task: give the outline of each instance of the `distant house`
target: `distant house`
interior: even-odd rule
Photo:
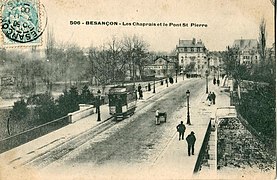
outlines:
[[[249,65],[254,64],[258,64],[260,59],[260,57],[258,51],[258,41],[255,39],[238,39],[240,40],[235,40],[233,44],[233,48],[238,48],[238,60],[240,64]]]
[[[208,67],[208,61],[206,57],[206,48],[204,44],[203,44],[201,40],[196,41],[195,37],[191,40],[179,40],[179,44],[176,47],[178,55],[177,54],[178,58],[179,65],[181,72],[184,72],[187,66],[192,63],[195,64],[194,69],[191,73],[195,73],[198,75],[204,76],[206,71]]]
[[[216,52],[211,52],[208,58],[209,60],[209,65],[210,73],[215,76],[219,76],[223,74],[224,74],[223,69],[223,61],[221,56],[220,53]]]
[[[176,71],[176,66],[175,59],[173,57],[169,57],[165,56],[166,57],[159,57],[155,59],[153,64],[146,65],[144,69],[145,70],[145,74],[150,75],[155,75],[155,77],[164,77],[173,76]]]

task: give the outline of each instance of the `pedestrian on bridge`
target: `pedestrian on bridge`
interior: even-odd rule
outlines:
[[[208,106],[210,106],[212,101],[212,96],[211,91],[208,95],[207,99],[208,103]]]
[[[159,117],[159,107],[156,111],[155,115],[156,119],[156,125],[159,125],[160,124]]]
[[[215,103],[216,96],[214,92],[211,94],[212,104],[216,104]]]
[[[183,121],[181,121],[181,122],[178,126],[177,124],[177,128],[176,126],[178,133],[179,131],[179,142],[181,139],[181,137],[183,141],[184,139],[184,135],[186,128],[184,124],[183,125]]]
[[[219,87],[220,83],[220,80],[218,78],[217,80],[217,84]]]
[[[139,83],[138,87],[139,99],[142,99],[143,97],[143,93],[141,85]]]
[[[152,84],[148,83],[148,91],[151,91],[151,85]]]
[[[188,156],[192,155],[190,154],[194,155],[194,146],[196,139],[195,135],[193,134],[195,134],[192,130],[191,132],[186,138],[186,139],[188,146]]]
[[[142,89],[140,89],[139,94],[139,99],[143,99],[143,93]]]

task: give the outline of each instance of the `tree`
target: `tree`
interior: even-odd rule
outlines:
[[[79,94],[77,88],[77,87],[72,86],[69,91],[65,90],[63,95],[60,95],[57,101],[58,105],[59,112],[62,116],[66,115],[71,112],[73,112],[79,110]]]
[[[16,121],[20,121],[25,118],[26,118],[29,112],[28,108],[27,107],[27,103],[23,100],[25,99],[21,99],[18,101],[14,102],[14,105],[11,111],[10,112],[10,117],[11,119]]]
[[[92,104],[94,99],[94,97],[92,93],[90,91],[88,86],[86,84],[82,89],[80,96],[80,103],[88,104]]]
[[[140,74],[140,78],[143,71],[143,68],[147,61],[146,60],[148,48],[149,45],[141,38],[136,35],[131,36],[133,37],[124,37],[123,42],[123,49],[125,52],[125,58],[128,59],[128,62],[130,74],[133,78],[136,78],[136,70],[138,66]]]
[[[49,122],[58,118],[59,116],[58,110],[53,97],[52,97],[47,93],[43,94],[40,94],[34,95],[29,98],[28,97],[27,103],[34,106],[34,117],[30,117],[33,119],[39,124],[43,124]]]
[[[259,28],[259,41],[258,46],[259,50],[258,48],[259,56],[260,54],[261,63],[264,63],[265,62],[266,54],[266,23],[264,17],[261,21]]]
[[[195,70],[195,64],[197,63],[193,62],[190,62],[190,64],[187,64],[185,67],[185,68],[184,72],[187,73],[191,72]]]
[[[108,44],[108,50],[109,56],[111,59],[111,61],[109,65],[113,68],[109,68],[110,70],[110,74],[112,82],[113,81],[122,79],[123,81],[124,77],[122,78],[123,69],[124,65],[125,67],[126,61],[123,57],[122,59],[123,52],[122,54],[122,43],[115,37],[113,37],[111,41]]]
[[[32,95],[36,94],[36,85],[39,80],[43,80],[45,72],[45,68],[42,61],[38,59],[31,59],[24,57],[24,55],[20,56],[22,57],[19,57],[18,61],[14,66],[14,76],[16,77],[17,85],[18,89],[20,90],[22,94],[28,94]]]

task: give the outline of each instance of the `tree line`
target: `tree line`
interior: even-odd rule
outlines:
[[[79,104],[94,104],[96,99],[96,98],[93,94],[89,89],[88,85],[84,85],[80,92],[79,92],[77,87],[73,86],[68,90],[65,90],[63,94],[59,96],[56,100],[47,93],[33,95],[27,98],[22,98],[14,103],[13,109],[9,112],[8,125],[8,129],[9,134],[19,133],[19,132],[54,120],[65,116],[72,112],[79,110]],[[15,129],[17,130],[10,131],[10,129]],[[17,126],[17,128],[14,127]]]
[[[275,141],[276,125],[275,121],[276,115],[276,75],[275,46],[275,42],[272,48],[266,48],[266,23],[264,19],[262,19],[260,24],[259,29],[258,45],[256,51],[260,58],[259,62],[245,65],[246,64],[240,64],[239,61],[240,49],[237,47],[227,47],[227,51],[221,52],[225,65],[225,70],[228,75],[232,77],[235,81],[234,89],[236,92],[238,86],[242,87],[242,81],[245,80],[252,82],[255,85],[252,87],[244,87],[248,90],[240,92],[240,99],[234,95],[238,112],[244,117],[253,128],[259,132],[261,136],[264,136],[272,140],[273,144]]]
[[[119,39],[113,36],[110,41],[98,47],[92,46],[88,48],[82,48],[75,44],[57,43],[50,33],[47,43],[46,48],[42,53],[42,49],[32,48],[31,53],[21,51],[0,49],[1,67],[2,74],[15,77],[15,81],[14,85],[20,94],[31,95],[41,91],[43,85],[48,93],[53,90],[53,83],[58,82],[63,82],[65,90],[73,84],[78,86],[83,81],[88,81],[90,84],[105,85],[126,80],[127,77],[132,80],[141,80],[144,75],[144,67],[153,61],[154,57],[154,53],[149,52],[149,45],[143,38],[136,35],[126,37]]]

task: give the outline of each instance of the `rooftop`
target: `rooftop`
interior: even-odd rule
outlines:
[[[235,40],[233,44],[233,47],[238,47],[240,49],[254,49],[258,48],[258,41],[255,39],[238,39],[240,40]]]
[[[201,39],[197,41],[194,37],[192,40],[179,40],[179,45],[178,43],[177,47],[205,47],[201,40]]]

